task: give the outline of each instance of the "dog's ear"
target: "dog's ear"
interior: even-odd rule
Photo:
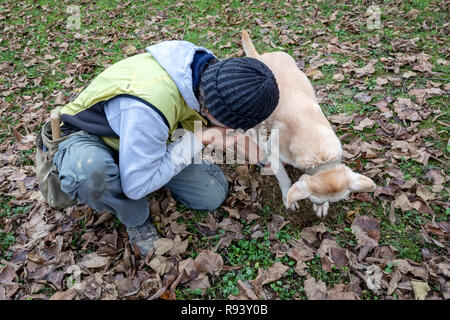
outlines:
[[[353,172],[352,173],[349,189],[354,192],[371,192],[375,190],[376,188],[376,184],[369,178],[363,175]]]
[[[298,181],[292,185],[288,192],[287,197],[287,207],[290,208],[294,202],[307,198],[311,195],[311,192],[306,181],[302,180]]]

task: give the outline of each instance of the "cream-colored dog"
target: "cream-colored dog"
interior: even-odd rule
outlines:
[[[297,200],[309,198],[313,203],[313,208],[318,217],[324,217],[328,214],[329,203],[338,201],[346,197],[351,192],[365,192],[374,191],[376,187],[375,183],[369,178],[354,172],[345,165],[341,164],[342,150],[340,141],[322,111],[317,101],[313,87],[307,77],[297,66],[295,61],[289,54],[282,52],[272,52],[259,55],[256,50],[247,32],[243,29],[242,34],[243,47],[247,56],[255,58],[266,64],[274,73],[280,92],[279,104],[273,113],[265,122],[268,128],[279,130],[279,147],[277,151],[280,157],[274,157],[274,150],[265,150],[273,167],[273,161],[278,161],[278,170],[274,170],[281,189],[284,203],[288,209],[294,210],[298,208]],[[289,164],[305,172],[293,186],[284,168],[283,163]]]

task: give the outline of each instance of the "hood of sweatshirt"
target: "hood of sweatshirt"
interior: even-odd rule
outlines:
[[[211,51],[203,47],[197,46],[190,42],[181,40],[172,40],[170,41],[164,41],[146,48],[146,49],[164,69],[170,76],[175,83],[186,103],[190,108],[196,111],[199,111],[199,104],[194,92],[193,83],[193,79],[191,65],[197,52],[202,51],[212,55],[217,59]]]

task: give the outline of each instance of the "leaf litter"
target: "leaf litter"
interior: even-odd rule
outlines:
[[[167,17],[167,13],[154,14],[148,28],[137,24],[112,33],[100,28],[95,35],[76,31],[69,40],[61,30],[62,21],[48,31],[51,49],[29,46],[22,42],[7,42],[5,38],[16,39],[16,34],[26,34],[25,25],[32,26],[40,22],[24,12],[19,14],[27,23],[10,24],[0,18],[5,33],[0,51],[12,50],[25,67],[39,71],[29,74],[8,60],[0,62],[0,116],[10,118],[0,133],[0,192],[2,199],[0,222],[2,238],[12,233],[15,242],[4,250],[1,242],[0,279],[0,300],[35,299],[69,300],[78,299],[176,299],[178,289],[199,290],[204,298],[229,270],[240,270],[243,266],[231,264],[227,258],[227,249],[241,240],[263,240],[267,229],[271,254],[291,260],[276,259],[266,267],[259,267],[252,278],[237,281],[238,293],[227,298],[256,299],[279,298],[270,285],[291,277],[302,284],[305,296],[299,291],[293,298],[324,299],[362,299],[367,297],[366,290],[384,299],[450,299],[449,223],[444,220],[434,220],[436,207],[448,212],[448,152],[444,153],[437,143],[449,144],[437,125],[448,127],[448,115],[433,100],[448,96],[450,85],[436,70],[437,65],[448,66],[447,59],[437,59],[424,52],[421,39],[396,37],[390,44],[395,52],[383,52],[379,58],[370,58],[377,49],[377,36],[370,36],[365,46],[351,42],[341,42],[335,33],[308,27],[317,19],[324,24],[337,23],[337,28],[353,33],[365,17],[337,17],[339,10],[328,16],[318,7],[304,18],[305,31],[293,31],[282,17],[288,11],[283,11],[276,25],[257,12],[253,22],[261,28],[262,43],[275,51],[279,45],[292,48],[299,67],[310,76],[320,103],[334,105],[332,92],[344,92],[349,86],[357,90],[347,94],[352,101],[363,104],[370,112],[337,112],[327,117],[339,132],[344,151],[343,162],[358,165],[358,171],[374,179],[378,186],[373,196],[357,195],[344,202],[344,209],[352,203],[382,203],[387,213],[385,220],[372,216],[367,209],[347,210],[347,220],[342,226],[316,220],[308,204],[301,208],[301,215],[283,211],[266,217],[262,210],[266,198],[274,197],[282,206],[277,183],[273,177],[260,177],[251,165],[244,164],[233,169],[225,168],[232,189],[222,211],[210,212],[199,222],[191,224],[192,211],[178,212],[174,199],[166,192],[159,192],[149,198],[151,214],[163,236],[146,257],[134,255],[126,231],[108,212],[95,212],[82,204],[61,211],[49,208],[40,196],[33,170],[34,155],[26,153],[33,149],[39,125],[47,119],[49,109],[73,99],[83,86],[81,77],[118,60],[112,57],[118,39],[133,36],[146,44],[165,39],[181,39],[185,26],[164,26],[160,31],[152,28]],[[421,263],[413,261],[400,254],[399,249],[385,243],[381,229],[383,224],[397,225],[399,219],[412,212],[422,217],[421,221],[414,220],[408,226],[423,238]],[[329,276],[336,270],[348,270],[349,279],[344,283],[329,284],[313,276],[311,262],[320,258],[320,270]],[[224,4],[228,26],[219,33],[231,32],[233,39],[239,39],[245,6],[231,14]],[[218,38],[211,45],[219,50],[237,48],[235,56],[244,55],[237,40],[219,43],[223,36],[209,30],[208,39]],[[289,226],[301,226],[301,234],[282,244],[277,236]],[[67,56],[74,44],[80,44],[76,62],[61,63],[59,56]],[[142,50],[134,43],[120,46],[120,50],[126,57]],[[407,176],[403,167],[415,163],[421,170],[413,176]],[[218,23],[219,16],[208,16],[198,24],[205,26]],[[58,74],[59,88],[48,87],[48,75]],[[280,31],[280,45],[268,32],[275,28]],[[309,4],[285,3],[299,12]],[[298,49],[298,44],[316,49],[313,55]],[[343,64],[332,56],[343,54],[350,58]],[[90,42],[97,39],[109,50],[99,49]],[[342,242],[341,235],[355,236],[354,242]],[[123,6],[119,4],[110,14],[123,14]],[[419,13],[398,11],[404,19]],[[49,13],[52,9],[43,4],[38,10]],[[327,68],[334,68],[332,80],[328,80]],[[366,83],[369,77],[377,79],[370,88]],[[435,35],[438,46],[443,43],[440,35]],[[442,56],[448,55],[448,49],[442,48]],[[289,175],[300,176],[288,168]],[[218,238],[217,243],[211,244],[212,238]],[[394,90],[403,92],[397,97]],[[379,75],[379,64],[384,74]]]

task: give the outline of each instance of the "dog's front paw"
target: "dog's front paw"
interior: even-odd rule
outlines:
[[[297,201],[291,202],[293,203],[289,205],[289,204],[286,197],[284,197],[283,200],[284,204],[286,208],[287,209],[293,211],[294,211],[298,209],[299,209],[299,203],[298,205]]]
[[[316,214],[319,218],[324,218],[327,216],[329,207],[329,202],[326,202],[322,204],[317,204],[313,203],[313,208]]]
[[[293,203],[290,208],[291,211],[294,211],[299,209],[299,205],[298,202],[293,202]]]

